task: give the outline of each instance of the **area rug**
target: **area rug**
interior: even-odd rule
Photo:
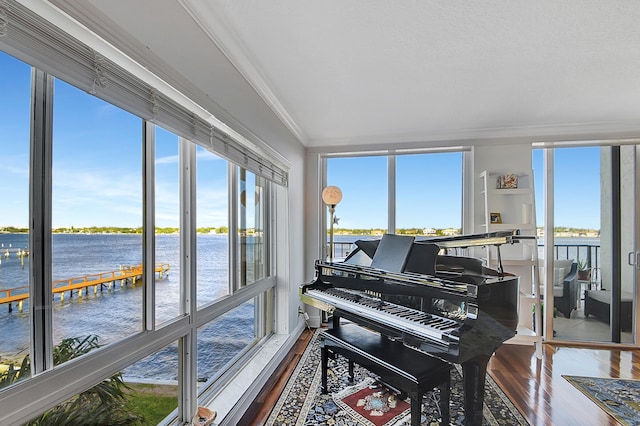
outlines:
[[[366,423],[355,415],[340,402],[343,395],[351,391],[346,389],[355,386],[362,386],[372,379],[372,374],[357,365],[354,371],[354,383],[348,383],[348,363],[342,356],[330,361],[328,376],[329,394],[320,394],[321,375],[319,334],[320,330],[317,330],[274,407],[266,423],[267,426],[292,425],[302,426],[313,425],[358,426]],[[483,412],[483,425],[527,425],[527,422],[493,380],[488,375],[485,386],[485,402]],[[450,422],[455,425],[464,424],[464,401],[460,368],[453,368],[451,377],[452,385],[450,399]],[[435,390],[424,395],[422,410],[422,425],[430,426],[439,424],[440,415],[438,407],[439,391]],[[409,425],[409,409],[388,421],[386,426]]]
[[[606,412],[623,425],[636,426],[640,426],[640,380],[631,380],[604,378],[573,376],[563,375],[563,377]]]
[[[397,424],[410,419],[410,404],[406,401],[398,399],[395,393],[378,385],[372,377],[368,377],[363,381],[356,385],[348,387],[338,392],[333,394],[333,402],[337,404],[341,409],[345,411],[360,424],[368,426],[388,426]]]

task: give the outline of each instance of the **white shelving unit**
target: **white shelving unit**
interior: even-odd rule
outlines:
[[[533,170],[525,172],[495,172],[483,171],[480,176],[484,201],[484,224],[485,232],[504,230],[518,230],[521,236],[518,243],[511,245],[501,245],[500,250],[500,257],[504,272],[520,276],[519,322],[516,336],[505,343],[518,344],[535,344],[538,358],[542,358],[542,348],[539,275],[539,264],[536,231],[535,202],[533,180]],[[487,246],[485,257],[487,265],[494,268],[498,267],[498,254],[496,246]],[[517,187],[505,188],[500,186],[500,178],[508,173],[517,176]]]

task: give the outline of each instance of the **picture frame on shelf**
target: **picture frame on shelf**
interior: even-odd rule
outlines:
[[[518,189],[518,176],[512,173],[508,173],[498,177],[496,185],[498,189]]]
[[[501,214],[496,212],[491,212],[490,215],[490,223],[493,224],[501,224],[502,222]]]

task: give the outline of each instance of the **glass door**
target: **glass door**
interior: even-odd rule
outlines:
[[[640,211],[640,145],[620,146],[620,183],[621,189],[620,194],[621,216],[621,247],[622,255],[620,261],[621,280],[620,305],[620,326],[622,330],[622,343],[640,343],[640,333],[638,325],[640,318],[638,300],[640,293],[640,220],[639,215]],[[612,333],[615,338],[616,330]]]
[[[609,342],[631,344],[637,341],[634,332],[637,315],[634,314],[636,308],[638,256],[634,254],[638,252],[638,210],[637,195],[640,187],[637,183],[640,175],[638,171],[638,146],[633,145],[601,147],[603,168],[601,175],[603,194],[601,203],[602,219],[601,243],[602,247],[602,266],[600,272],[600,284],[598,288],[585,294],[584,307],[584,315],[589,321],[594,319],[607,322],[609,335],[607,339],[593,339]]]
[[[640,197],[639,148],[634,145],[555,148],[553,152],[553,166],[550,171],[540,170],[542,175],[553,180],[553,195],[549,201],[553,216],[553,262],[544,262],[553,266],[553,293],[554,306],[553,321],[553,340],[562,341],[621,343],[633,343],[638,341],[636,333],[638,275],[640,263],[638,204]]]

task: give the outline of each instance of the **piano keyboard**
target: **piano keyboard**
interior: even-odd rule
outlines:
[[[442,344],[459,338],[449,334],[459,327],[459,323],[453,320],[399,305],[368,296],[360,292],[337,288],[329,288],[322,290],[307,289],[306,295],[310,297],[333,306],[338,309],[373,319],[401,330]]]

